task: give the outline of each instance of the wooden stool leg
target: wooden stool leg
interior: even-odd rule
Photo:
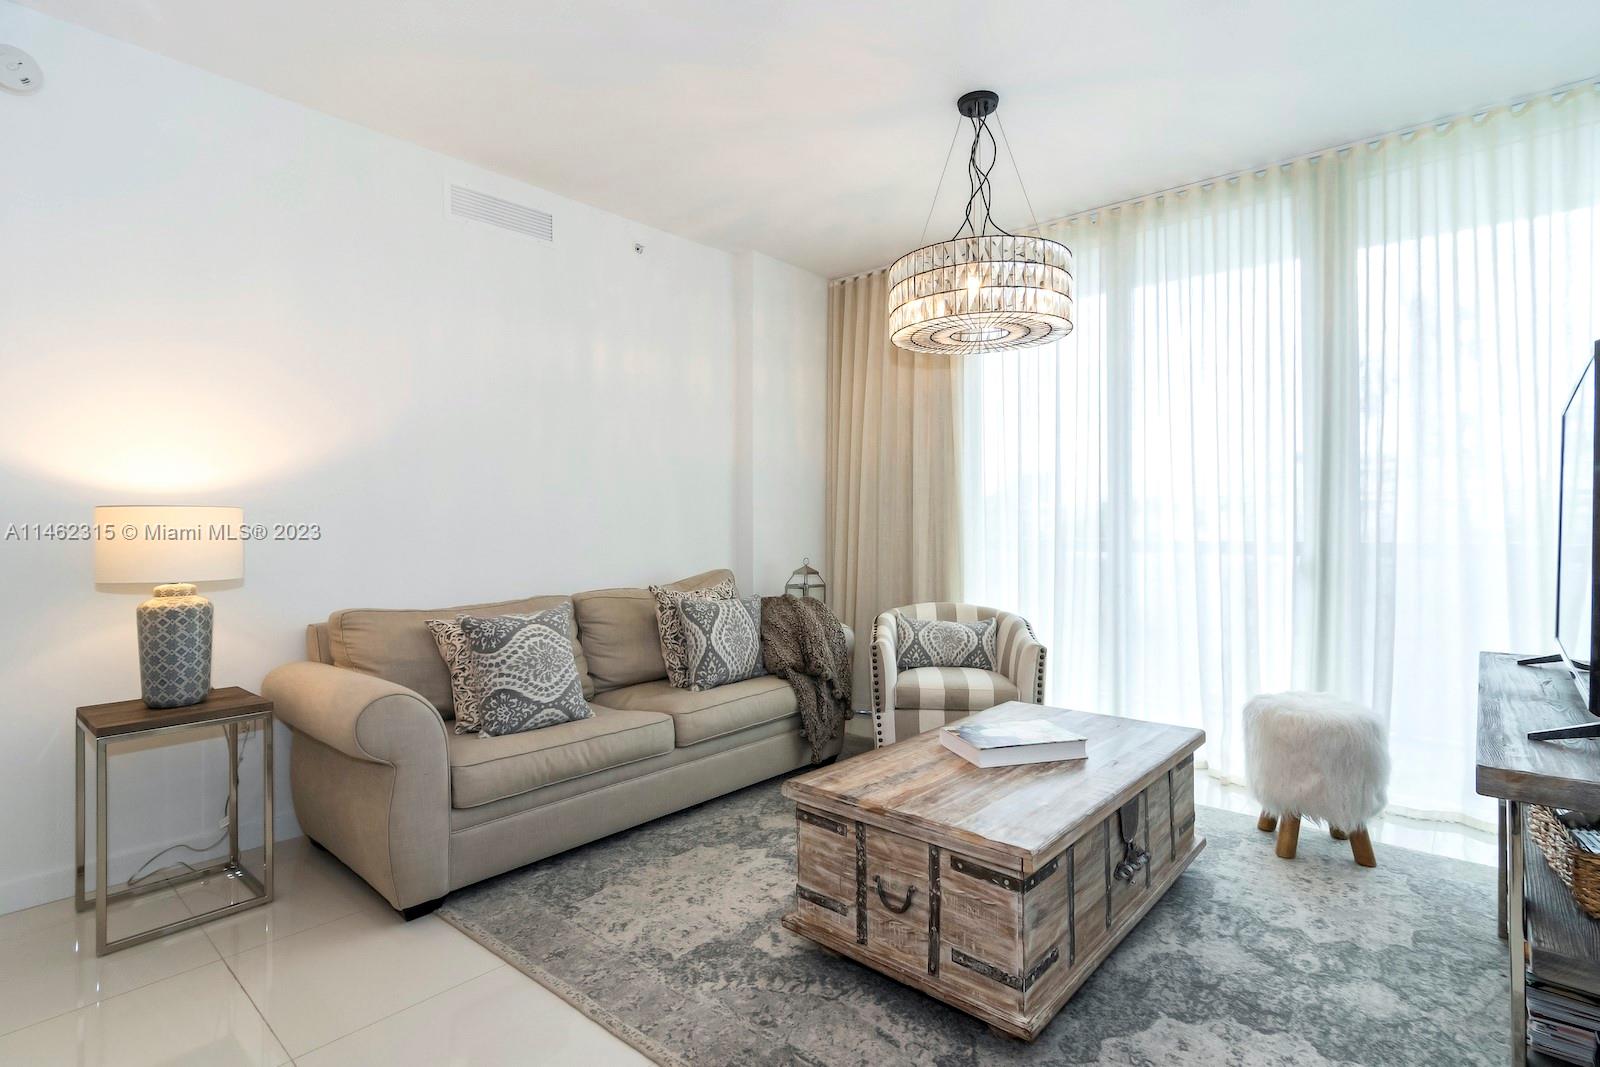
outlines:
[[[1363,828],[1353,832],[1349,836],[1349,841],[1354,859],[1361,866],[1371,868],[1376,866],[1375,854],[1367,830]]]
[[[1278,818],[1264,810],[1259,814],[1257,826],[1258,830],[1265,832],[1272,832],[1276,830],[1278,825]]]
[[[1296,857],[1300,820],[1300,816],[1286,813],[1281,817],[1278,830],[1276,853],[1279,858],[1292,859]]]
[[[1343,841],[1348,839],[1348,834],[1344,830],[1330,825],[1329,832],[1332,839],[1338,841]]]

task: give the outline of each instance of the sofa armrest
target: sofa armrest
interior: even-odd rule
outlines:
[[[403,686],[357,671],[314,662],[297,662],[278,667],[267,675],[262,686],[263,695],[274,702],[276,717],[286,725],[350,757],[371,762],[393,764],[437,759],[442,767],[447,762],[445,728],[439,713],[425,697]]]
[[[1019,701],[1042,704],[1044,700],[1046,649],[1035,637],[1029,623],[1020,616],[1005,611],[997,614],[997,643],[1001,657],[1000,670],[1017,688]]]
[[[297,662],[272,670],[263,682],[262,694],[274,702],[276,716],[293,731],[289,773],[297,819],[307,836],[331,852],[374,887],[395,909],[405,910],[442,898],[449,890],[450,773],[445,723],[430,702],[410,689],[361,672],[313,662]]]

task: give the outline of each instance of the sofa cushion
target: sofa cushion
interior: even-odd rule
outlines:
[[[672,719],[665,714],[592,706],[593,717],[537,730],[498,737],[450,734],[447,739],[453,807],[470,808],[673,751],[674,739]]]
[[[678,613],[685,641],[685,662],[689,689],[697,691],[716,688],[765,674],[761,642],[761,597],[752,596],[735,600],[687,597],[678,601]]]
[[[686,597],[697,597],[717,599],[734,599],[738,594],[731,573],[725,580],[719,581],[702,590],[683,591],[661,586],[650,586],[649,590],[656,599],[656,617],[660,644],[668,681],[678,688],[690,688],[687,661],[686,641],[677,602]]]
[[[599,692],[666,677],[666,666],[661,650],[655,598],[647,587],[601,589],[575,594],[572,598],[576,612],[579,640],[582,646],[589,676],[593,679],[594,691]],[[724,580],[732,581],[732,573],[724,568],[680,580],[663,587],[679,591],[707,589]]]
[[[792,688],[781,679],[771,676],[762,676],[699,692],[675,688],[664,679],[612,690],[597,697],[597,701],[609,707],[664,713],[673,719],[677,747],[686,747],[754,726],[797,715],[797,705]]]
[[[571,598],[564,596],[541,596],[507,601],[419,610],[401,609],[350,609],[333,613],[328,619],[328,644],[333,665],[367,673],[404,686],[419,693],[446,714],[452,707],[449,671],[425,622],[429,619],[453,619],[462,614],[486,617],[508,614],[526,614],[558,606]],[[576,665],[587,698],[594,690],[586,668],[583,650],[574,632],[573,642]]]
[[[470,690],[483,733],[498,736],[535,730],[592,717],[592,712],[584,699],[570,639],[574,624],[570,602],[538,612],[489,618],[463,616],[458,623],[466,639]]]
[[[922,667],[900,672],[895,685],[894,702],[898,709],[974,711],[990,708],[997,704],[1019,699],[1017,686],[1002,674],[977,668],[961,667]]]

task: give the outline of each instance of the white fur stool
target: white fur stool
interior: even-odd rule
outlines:
[[[1264,831],[1278,830],[1277,856],[1288,859],[1295,857],[1301,818],[1325,821],[1334,840],[1348,840],[1356,863],[1370,868],[1377,865],[1365,824],[1384,809],[1390,768],[1386,728],[1367,708],[1324,693],[1288,692],[1255,696],[1243,709],[1248,786],[1262,808],[1257,827]]]

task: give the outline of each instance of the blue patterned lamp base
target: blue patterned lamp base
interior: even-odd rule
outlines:
[[[142,698],[149,708],[175,708],[199,703],[207,697],[211,687],[212,642],[214,608],[207,599],[198,595],[192,584],[158,585],[154,596],[137,608],[137,626]]]

